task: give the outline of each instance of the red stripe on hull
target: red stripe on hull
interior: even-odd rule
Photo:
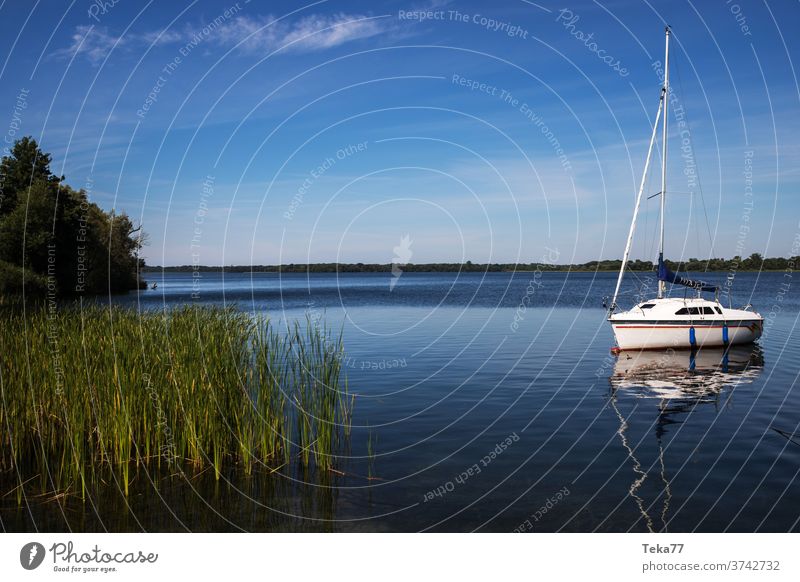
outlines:
[[[621,328],[639,328],[656,329],[679,328],[689,328],[693,327],[696,329],[709,329],[727,327],[723,325],[718,326],[706,325],[614,325],[614,327]],[[740,326],[727,326],[730,328],[736,328],[741,327],[748,328],[751,326],[745,325]]]

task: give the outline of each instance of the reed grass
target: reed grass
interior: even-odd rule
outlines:
[[[115,479],[126,494],[136,473],[143,470],[156,474],[212,469],[218,479],[228,467],[245,473],[295,466],[323,471],[335,468],[338,451],[350,434],[353,402],[342,374],[342,339],[311,319],[278,331],[270,321],[229,308],[187,307],[167,311],[140,313],[126,308],[76,307],[70,308],[0,311],[0,398],[0,470],[14,474],[19,484],[35,479],[44,492],[68,491],[83,494],[99,480]],[[23,489],[16,487],[18,500]]]
[[[367,443],[368,471],[368,480],[373,480],[374,476],[375,447],[375,443],[377,442],[377,436],[375,436],[373,442],[373,432],[370,430]]]

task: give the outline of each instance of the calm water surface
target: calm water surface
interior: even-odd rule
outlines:
[[[784,531],[800,529],[800,418],[798,326],[800,295],[784,273],[738,273],[731,305],[753,304],[767,319],[760,345],[723,351],[651,353],[641,357],[611,357],[612,333],[605,320],[601,298],[612,293],[615,274],[512,273],[474,274],[342,274],[296,275],[203,273],[198,280],[190,274],[148,274],[159,288],[113,299],[140,309],[161,309],[187,302],[229,304],[282,321],[306,317],[323,318],[331,328],[343,330],[350,390],[357,394],[350,447],[341,460],[342,475],[319,477],[278,474],[248,478],[230,474],[220,483],[203,474],[188,482],[172,479],[155,488],[144,475],[127,501],[111,485],[88,502],[35,503],[20,509],[5,506],[1,515],[6,529],[165,531],[195,530],[370,531]],[[629,304],[655,283],[646,275],[630,278],[624,297]],[[724,281],[723,273],[705,279]]]

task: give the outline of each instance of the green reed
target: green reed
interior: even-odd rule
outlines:
[[[373,434],[371,430],[369,433],[367,444],[368,470],[368,480],[372,480],[374,477],[375,446],[375,443],[377,441],[377,436],[375,436],[375,442],[373,440]]]
[[[262,468],[270,471],[293,466],[324,471],[334,469],[339,451],[350,434],[353,402],[342,374],[342,340],[315,322],[296,323],[280,331],[268,320],[228,308],[186,307],[168,311],[140,313],[126,308],[62,307],[50,311],[43,308],[24,313],[17,309],[0,311],[0,398],[0,470],[15,475],[20,484],[36,479],[44,492],[73,491],[83,495],[96,482],[113,478],[126,493],[138,471],[179,473],[211,469],[218,479],[228,467],[249,474]]]

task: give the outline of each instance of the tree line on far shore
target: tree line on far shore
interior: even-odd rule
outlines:
[[[143,287],[139,273],[146,271],[185,272],[219,272],[328,273],[334,272],[371,273],[390,272],[398,267],[392,263],[329,263],[268,265],[202,266],[190,265],[163,267],[145,266],[138,254],[145,237],[125,213],[107,212],[91,201],[85,189],[75,190],[66,184],[64,176],[55,176],[50,170],[51,156],[41,150],[34,139],[26,137],[17,141],[0,162],[0,298],[25,293],[31,296],[58,296],[62,297],[121,292]],[[605,260],[574,264],[526,263],[434,263],[401,265],[403,272],[612,271],[620,270],[621,260]],[[765,258],[755,253],[747,257],[700,259],[692,258],[685,262],[665,261],[672,271],[777,271],[795,268],[799,258]],[[656,266],[650,261],[634,260],[628,262],[628,269],[641,272],[654,271]]]
[[[315,273],[374,273],[391,272],[394,265],[390,263],[314,263],[310,264],[204,266],[188,265],[162,267],[150,266],[145,267],[144,271],[185,272],[220,272]],[[485,264],[468,262],[462,263],[443,263],[405,264],[400,266],[404,272],[460,272],[558,271],[619,271],[622,260],[604,260],[575,264],[521,263],[497,263]],[[800,257],[784,258],[763,258],[759,253],[754,253],[747,258],[735,257],[731,259],[716,258],[710,259],[700,259],[692,258],[684,262],[665,260],[666,265],[674,271],[709,272],[713,271],[724,272],[753,271],[780,271],[793,268],[800,263]],[[627,269],[639,272],[656,271],[656,266],[652,261],[633,260],[628,262]]]
[[[138,271],[141,265],[138,253],[143,239],[140,231],[125,213],[106,212],[89,200],[86,190],[75,190],[64,182],[64,176],[55,176],[50,170],[51,156],[41,150],[34,139],[26,137],[15,142],[0,162],[0,298],[24,293],[30,296],[64,297],[127,291],[141,286]]]

